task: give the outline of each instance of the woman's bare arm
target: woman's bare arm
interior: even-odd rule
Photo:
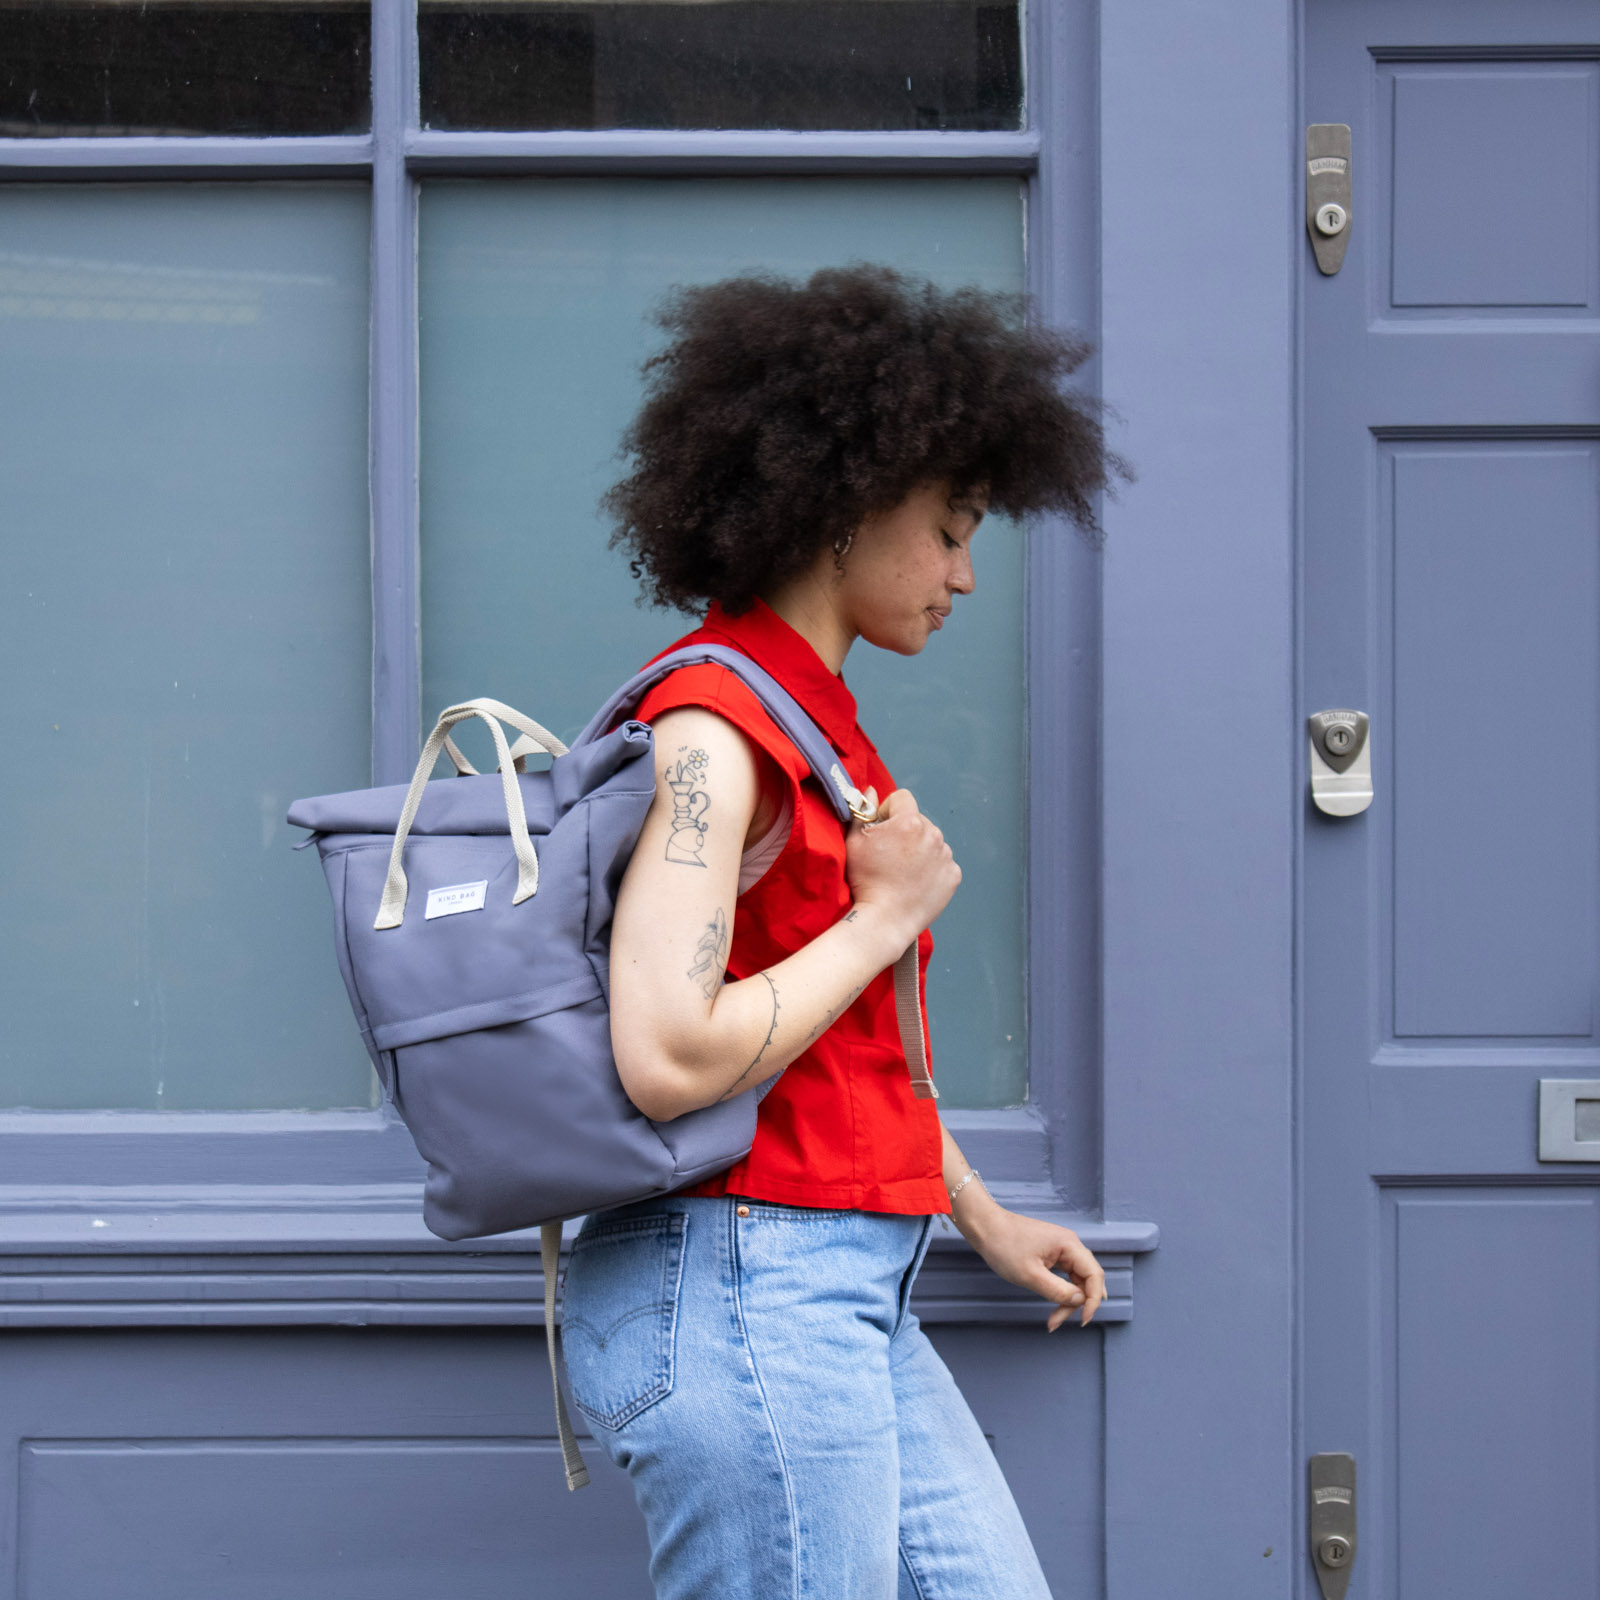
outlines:
[[[960,872],[940,834],[903,790],[890,797],[888,820],[850,835],[846,860],[855,903],[832,927],[781,963],[742,981],[722,982],[732,936],[740,856],[760,798],[756,760],[745,737],[725,719],[695,707],[669,711],[654,723],[657,791],[618,897],[611,951],[611,1021],[614,1052],[624,1089],[643,1113],[662,1121],[757,1087],[797,1057],[936,916],[959,883]]]

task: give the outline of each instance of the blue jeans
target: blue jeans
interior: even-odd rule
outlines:
[[[612,1459],[629,1473],[648,1527],[657,1600],[1049,1600],[1049,1592],[1019,1513],[986,1439],[909,1305],[911,1285],[928,1243],[931,1217],[792,1207],[741,1199],[668,1196],[589,1217],[574,1246],[565,1283],[564,1345],[572,1397]]]

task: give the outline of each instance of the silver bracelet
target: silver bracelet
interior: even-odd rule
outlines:
[[[967,1173],[954,1188],[949,1190],[949,1198],[953,1206],[955,1199],[970,1182],[977,1178],[982,1183],[980,1175],[975,1169],[970,1169]],[[985,1188],[987,1193],[987,1187],[984,1183]]]

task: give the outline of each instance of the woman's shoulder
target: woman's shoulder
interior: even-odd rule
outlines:
[[[653,722],[670,711],[688,707],[703,709],[728,721],[783,770],[798,780],[810,771],[804,758],[768,715],[755,693],[733,672],[716,664],[701,663],[678,668],[649,690],[634,714],[640,721]]]

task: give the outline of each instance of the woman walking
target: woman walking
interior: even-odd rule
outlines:
[[[840,671],[856,642],[915,656],[974,585],[972,546],[987,511],[1064,510],[1086,526],[1109,464],[1095,417],[1056,386],[1087,354],[1081,343],[1024,325],[1015,303],[973,291],[943,292],[876,267],[821,271],[803,285],[753,276],[680,292],[662,318],[674,341],[650,364],[651,393],[628,438],[635,468],[607,499],[651,598],[706,617],[680,644],[714,642],[746,652],[792,694],[827,736],[855,782],[885,797],[878,821],[843,830],[804,761],[737,677],[716,665],[681,667],[651,691],[637,714],[654,726],[657,794],[618,898],[611,957],[612,1034],[619,1073],[634,1104],[657,1121],[746,1092],[761,1097],[752,1152],[729,1170],[686,1191],[589,1217],[574,1247],[565,1287],[565,1348],[573,1397],[611,1457],[629,1472],[649,1529],[657,1600],[1038,1600],[1049,1592],[1011,1495],[978,1425],[908,1304],[934,1215],[946,1212],[994,1271],[1053,1302],[1052,1331],[1076,1309],[1087,1324],[1105,1295],[1103,1272],[1074,1232],[1002,1209],[964,1159],[930,1100],[915,1097],[901,1046],[889,967],[916,940],[925,974],[936,920],[962,876],[942,833],[893,780],[862,729]]]

